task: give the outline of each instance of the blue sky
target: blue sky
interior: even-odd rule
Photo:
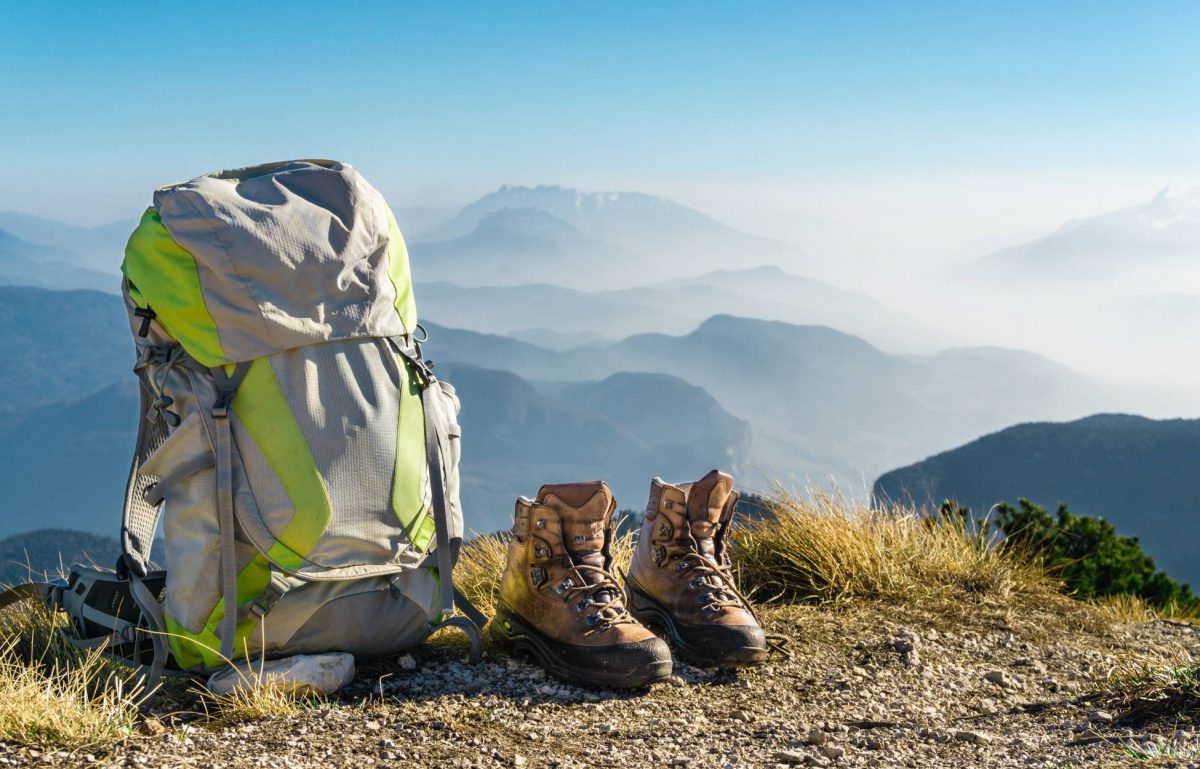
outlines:
[[[812,3],[742,4],[670,3],[201,3],[173,4],[9,2],[0,5],[1,210],[11,208],[87,222],[123,218],[146,201],[153,186],[219,168],[296,156],[336,157],[357,165],[399,204],[460,201],[503,183],[559,182],[592,188],[723,189],[731,201],[737,191],[814,181],[836,183],[930,175],[1143,173],[1200,167],[1200,3]]]

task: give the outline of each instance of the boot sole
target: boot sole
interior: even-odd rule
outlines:
[[[769,651],[766,647],[744,646],[717,653],[710,649],[699,648],[688,643],[682,635],[672,615],[659,602],[627,582],[628,601],[627,605],[631,613],[643,624],[659,626],[667,632],[673,644],[680,654],[701,667],[751,667],[763,664],[768,659]]]
[[[501,601],[488,629],[495,640],[515,652],[525,652],[534,658],[550,675],[564,682],[591,688],[624,689],[641,689],[672,676],[673,663],[668,648],[657,638],[648,639],[654,643],[643,642],[617,647],[581,647],[561,643],[548,638]],[[649,658],[630,668],[620,664],[620,656],[629,652]],[[564,661],[564,654],[583,654],[593,657],[585,667]],[[655,649],[655,645],[662,645],[661,651]]]

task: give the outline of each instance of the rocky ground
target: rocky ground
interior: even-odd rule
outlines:
[[[159,716],[142,725],[140,735],[98,754],[45,752],[0,744],[0,765],[167,767],[465,767],[749,767],[772,766],[889,767],[991,767],[1200,766],[1200,741],[1178,717],[1131,720],[1109,693],[1120,680],[1139,671],[1191,664],[1200,651],[1200,629],[1176,623],[1112,624],[1088,607],[1020,605],[1020,601],[919,609],[864,603],[835,610],[788,606],[763,611],[770,630],[790,637],[791,660],[779,656],[764,668],[738,673],[702,670],[678,663],[674,678],[643,693],[588,691],[550,681],[538,668],[490,649],[479,666],[464,664],[465,647],[450,641],[428,644],[406,659],[360,666],[357,680],[332,700],[259,721],[221,725],[200,717],[196,696],[175,690],[155,704]]]

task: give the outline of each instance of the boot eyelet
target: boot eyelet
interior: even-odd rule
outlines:
[[[698,603],[708,608],[710,607],[713,594],[713,592],[709,591],[699,596],[697,600]]]
[[[558,595],[563,595],[566,591],[568,589],[574,586],[572,580],[568,578],[563,581],[556,586],[555,590]]]
[[[704,577],[697,577],[689,581],[690,588],[695,589],[699,589],[704,583]]]
[[[661,524],[659,528],[659,534],[664,537],[670,536],[670,527],[665,524]]]
[[[547,524],[545,519],[538,519],[535,526],[539,529],[545,529]]]
[[[546,573],[544,569],[540,568],[535,568],[530,571],[531,580],[535,586],[539,586],[546,581]]]
[[[579,613],[583,613],[595,602],[592,597],[588,596],[576,604],[576,608]]]
[[[665,556],[665,548],[660,546],[654,548],[653,553],[654,557],[657,562],[661,562]]]
[[[587,626],[595,626],[599,620],[599,616],[596,614],[592,614],[587,617],[586,622]]]

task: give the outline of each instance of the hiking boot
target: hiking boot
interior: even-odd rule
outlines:
[[[738,497],[730,475],[713,470],[696,483],[673,485],[656,478],[652,481],[649,500],[627,580],[630,610],[642,623],[659,625],[667,631],[679,652],[701,666],[722,667],[756,665],[765,661],[769,651],[765,634],[746,600],[736,588],[730,570],[726,538]]]
[[[628,613],[621,588],[611,573],[614,499],[606,483],[596,482],[542,486],[536,501],[518,498],[497,613],[490,626],[494,638],[515,649],[529,652],[552,676],[571,683],[608,688],[638,688],[669,677],[673,668],[669,647]]]

